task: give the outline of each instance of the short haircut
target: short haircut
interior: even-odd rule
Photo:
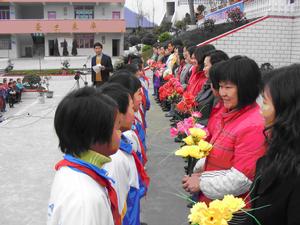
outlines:
[[[143,68],[143,61],[140,59],[136,58],[132,60],[131,63],[131,64],[135,64],[138,68],[138,70],[142,70]]]
[[[205,55],[205,57],[210,57],[210,63],[213,65],[221,61],[224,61],[229,59],[228,55],[223,51],[221,50],[212,50],[208,52]]]
[[[219,83],[228,81],[233,83],[233,84],[237,85],[238,93],[238,108],[242,108],[255,102],[259,94],[261,86],[261,73],[258,66],[255,61],[245,56],[234,56],[228,60],[224,61],[214,64],[210,70],[210,78],[215,88],[219,90]]]
[[[196,47],[195,51],[194,52],[195,57],[198,63],[200,71],[201,69],[202,71],[204,67],[204,63],[205,55],[206,53],[212,50],[215,50],[215,47],[212,45],[208,44],[200,47]]]
[[[125,114],[127,113],[127,111],[129,104],[130,91],[124,87],[117,83],[105,83],[105,84],[98,88],[98,91],[103,94],[108,96],[115,100],[118,105],[119,111],[120,113]]]
[[[142,87],[140,80],[134,75],[130,72],[126,70],[119,70],[115,72],[113,76],[112,75],[108,81],[110,83],[117,83],[128,89],[130,92],[131,97],[133,98],[134,94]]]
[[[99,42],[94,43],[94,47],[93,45],[94,48],[98,47],[103,48],[103,45]]]
[[[59,141],[60,148],[63,153],[75,156],[80,156],[80,154],[90,149],[92,145],[97,143],[102,144],[108,144],[111,142],[114,126],[115,119],[118,111],[116,102],[107,96],[97,93],[96,89],[91,87],[85,87],[74,91],[65,96],[56,109],[54,121],[54,125]]]
[[[138,65],[134,64],[127,64],[123,66],[122,69],[127,70],[133,74],[136,74],[139,70],[139,69]]]

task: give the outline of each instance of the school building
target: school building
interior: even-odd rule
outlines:
[[[61,57],[63,52],[63,43],[65,39],[68,44],[68,50],[70,56],[71,54],[73,40],[77,40],[77,46],[78,56],[85,56],[93,54],[93,44],[96,42],[102,42],[105,53],[113,57],[122,55],[123,51],[123,41],[126,28],[124,17],[124,8],[125,0],[1,0],[0,5],[0,58],[42,57],[54,56],[54,45],[57,38],[59,50]]]

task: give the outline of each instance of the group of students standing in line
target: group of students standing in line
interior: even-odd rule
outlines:
[[[198,106],[193,110],[201,112],[202,116],[200,123],[206,126],[208,133],[207,140],[214,146],[207,157],[199,160],[195,166],[193,175],[182,177],[182,186],[185,190],[193,195],[194,200],[208,203],[216,199],[221,199],[226,195],[230,194],[244,198],[248,207],[254,209],[251,213],[262,225],[293,225],[300,224],[299,204],[300,198],[300,63],[262,73],[255,61],[245,56],[234,56],[229,58],[225,52],[215,49],[213,45],[195,46],[175,46],[171,41],[164,49],[168,49],[167,57],[159,57],[164,54],[159,45],[154,47],[153,60],[162,60],[165,65],[165,71],[159,76],[154,76],[155,95],[157,95],[157,100],[165,110],[169,110],[168,100],[160,101],[159,96],[159,88],[164,82],[163,78],[171,72],[181,83],[185,92],[191,93],[195,98]],[[244,218],[234,222],[234,224],[257,224],[255,219],[245,214]],[[172,110],[165,116],[172,117],[173,126],[178,121],[176,116],[177,112]]]
[[[104,82],[97,80],[94,87],[85,87],[67,94],[59,104],[55,112],[54,125],[59,141],[60,150],[64,153],[64,159],[55,165],[56,172],[52,186],[48,208],[48,225],[72,225],[76,224],[89,225],[136,225],[145,224],[140,222],[140,201],[146,194],[150,181],[145,168],[147,162],[146,129],[146,112],[151,107],[148,95],[149,82],[143,71],[143,60],[137,56],[128,56],[128,63],[118,70]]]

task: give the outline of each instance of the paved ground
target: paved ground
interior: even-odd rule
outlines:
[[[25,94],[22,103],[5,113],[7,120],[0,124],[0,216],[0,225],[40,225],[45,224],[48,198],[54,173],[53,166],[62,156],[57,148],[58,142],[54,132],[53,123],[53,117],[57,104],[66,93],[74,87],[75,83],[72,77],[66,77],[62,78],[53,78],[50,82],[50,87],[54,92],[54,99],[46,99],[45,103],[41,104],[37,98],[36,94]],[[186,202],[173,194],[183,191],[180,186],[180,180],[183,174],[183,160],[174,156],[172,153],[178,146],[169,137],[169,123],[158,106],[152,100],[152,107],[148,115],[148,127],[149,162],[147,166],[149,174],[151,178],[151,186],[145,201],[143,201],[142,210],[142,221],[146,222],[150,225],[177,225],[188,224],[186,218],[187,213]]]
[[[34,58],[25,58],[11,59],[11,61],[14,65],[14,70],[30,70],[32,69],[39,70],[41,65],[41,69],[54,69],[61,68],[63,64],[61,64],[64,60],[68,60],[70,64],[70,68],[82,68],[84,63],[85,64],[89,67],[90,67],[91,63],[89,56],[80,56],[76,57],[48,57],[40,59],[36,57]],[[4,70],[5,67],[6,69],[7,63],[7,58],[0,58],[0,71]],[[112,63],[114,64],[115,60],[117,60],[117,57],[112,57]],[[93,52],[91,52],[91,56],[93,56]]]

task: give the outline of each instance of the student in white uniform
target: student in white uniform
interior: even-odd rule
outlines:
[[[120,118],[117,106],[114,100],[104,95],[100,94],[93,88],[89,87],[85,87],[70,93],[59,104],[55,114],[54,125],[59,141],[59,147],[64,154],[64,159],[59,162],[56,166],[57,171],[53,183],[48,208],[48,216],[47,225],[121,225],[121,217],[118,210],[118,201],[116,192],[113,187],[113,180],[107,176],[107,172],[102,168],[104,164],[111,161],[109,156],[115,153],[119,147],[121,133],[119,129]]]
[[[127,210],[127,206],[126,201],[129,191],[131,187],[139,189],[139,184],[138,173],[137,169],[132,152],[132,148],[131,144],[127,145],[128,141],[125,136],[122,136],[119,149],[115,154],[111,156],[112,160],[111,162],[106,164],[104,167],[108,172],[109,176],[110,176],[116,181],[115,186],[118,194],[119,212],[124,216]],[[122,132],[130,130],[134,120],[134,115],[133,102],[128,90],[126,90],[122,85],[115,83],[110,84],[105,84],[98,89],[103,94],[108,96],[112,98],[117,102],[120,114],[120,128]]]

